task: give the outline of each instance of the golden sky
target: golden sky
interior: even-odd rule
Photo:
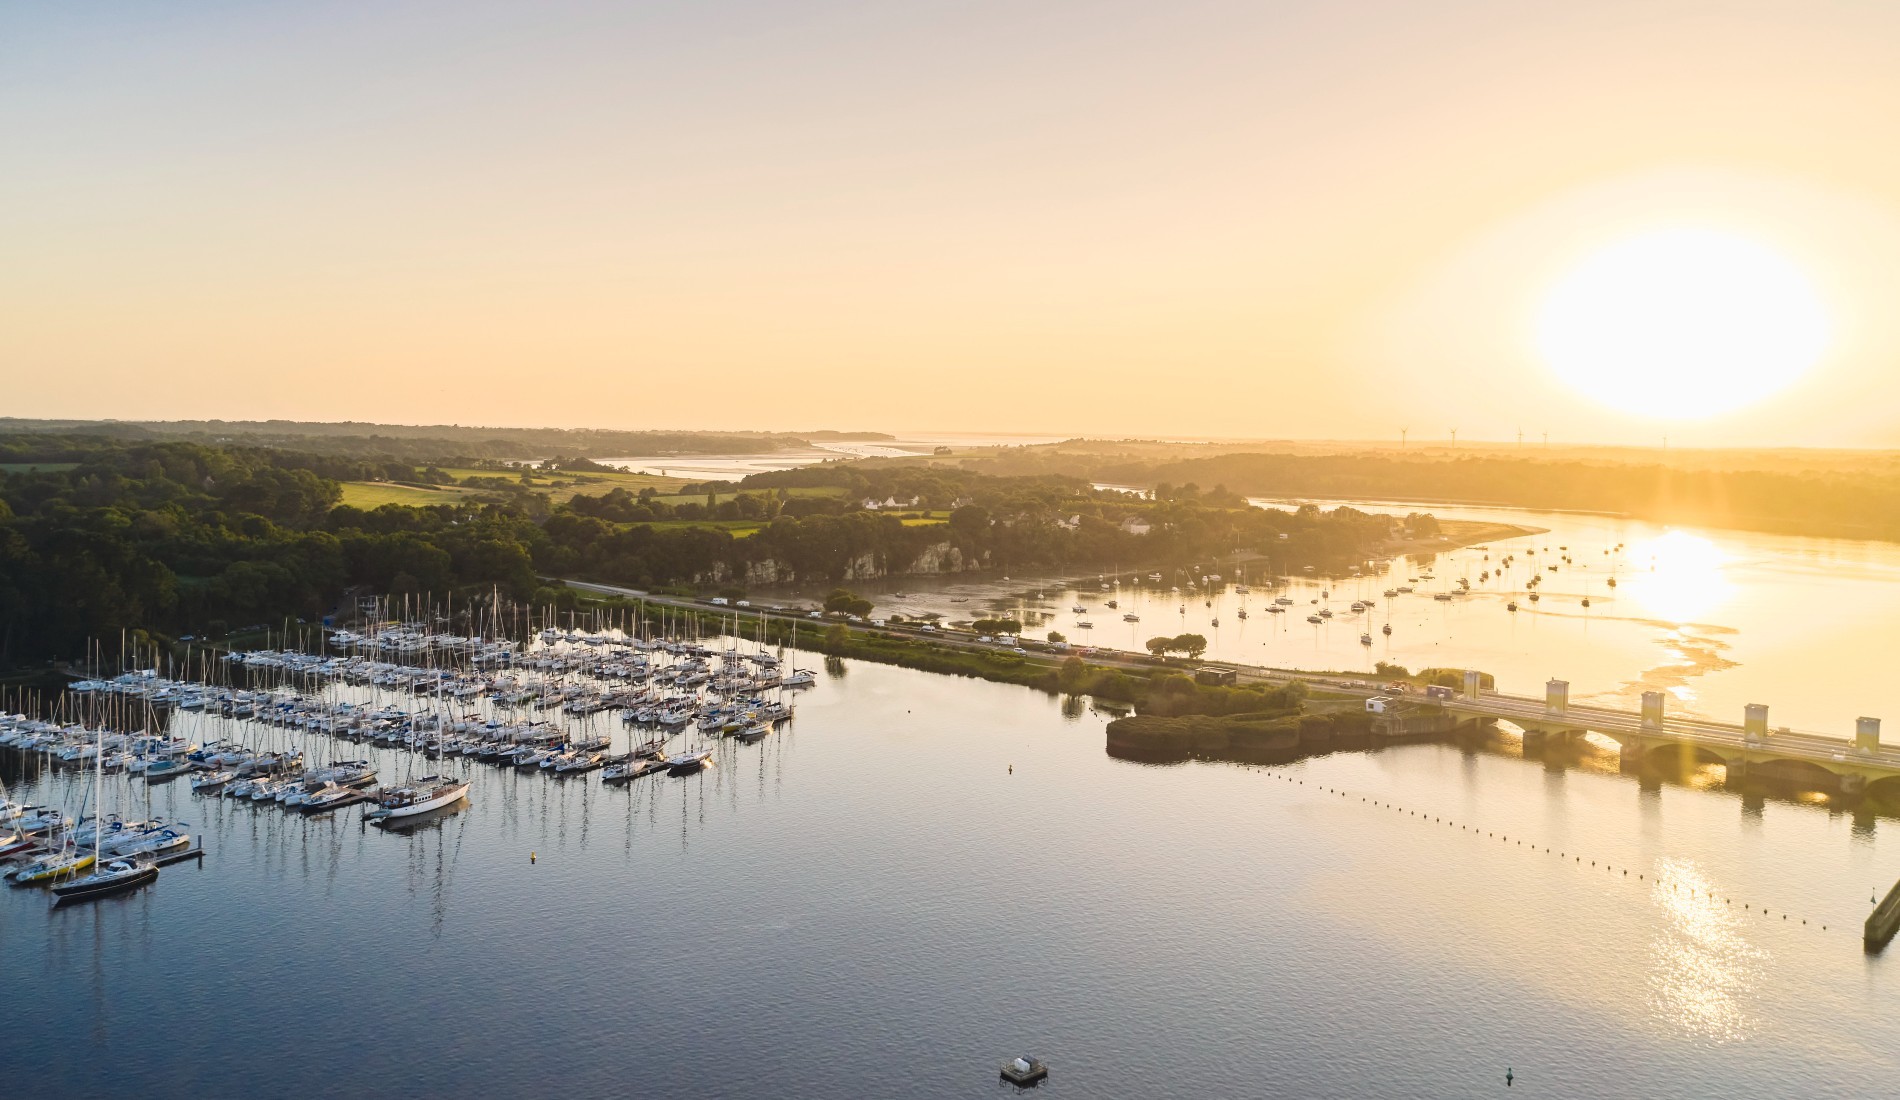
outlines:
[[[177,3],[11,5],[0,10],[0,413],[24,416],[295,418],[627,427],[916,428],[1104,434],[1317,437],[1507,438],[1519,428],[1568,441],[1900,445],[1900,326],[1889,303],[1900,288],[1899,3],[960,3]],[[1693,222],[1771,246],[1805,271],[1831,314],[1834,336],[1816,367],[1777,399],[1698,423],[1638,419],[1565,386],[1539,359],[1530,328],[1540,293],[1583,255],[1630,232]]]

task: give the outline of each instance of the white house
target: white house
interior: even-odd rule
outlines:
[[[1148,535],[1152,530],[1152,525],[1145,520],[1134,516],[1130,516],[1124,519],[1120,525],[1120,530],[1130,535],[1143,536]]]

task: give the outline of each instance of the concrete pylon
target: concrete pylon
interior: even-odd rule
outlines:
[[[1546,689],[1546,713],[1552,715],[1562,715],[1567,712],[1568,692],[1569,682],[1558,679],[1552,679],[1547,682]]]
[[[1870,754],[1879,752],[1880,742],[1880,719],[1872,717],[1859,717],[1856,724],[1855,746],[1857,750]]]
[[[1751,703],[1745,706],[1744,725],[1744,735],[1746,740],[1764,740],[1768,735],[1768,705]]]
[[[1648,690],[1641,695],[1641,727],[1646,730],[1660,730],[1664,720],[1664,696],[1662,692]]]
[[[1465,670],[1463,675],[1464,687],[1464,696],[1468,699],[1476,700],[1481,695],[1481,674],[1476,670]]]

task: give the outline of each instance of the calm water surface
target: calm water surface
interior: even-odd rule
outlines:
[[[1226,578],[1215,590],[1190,590],[1187,575],[1171,571],[1159,582],[1130,583],[1131,571],[1075,585],[1072,579],[1018,577],[1009,585],[956,578],[897,578],[869,584],[883,613],[939,613],[958,620],[993,611],[1021,615],[1037,638],[1054,629],[1081,643],[1141,652],[1148,638],[1194,631],[1208,638],[1210,658],[1300,669],[1370,672],[1378,660],[1410,667],[1473,667],[1492,673],[1504,690],[1539,696],[1551,676],[1570,680],[1574,699],[1636,707],[1643,690],[1664,691],[1673,710],[1739,722],[1745,703],[1768,703],[1771,723],[1851,738],[1857,715],[1882,716],[1892,637],[1900,621],[1900,544],[1670,527],[1613,517],[1434,504],[1327,500],[1316,503],[1396,513],[1427,510],[1442,518],[1491,521],[1547,529],[1545,533],[1430,555],[1398,558],[1360,576],[1294,576],[1284,586],[1268,587],[1270,562],[1249,567],[1251,594],[1234,591],[1240,569],[1227,562],[1204,566]],[[1433,599],[1467,578],[1472,589],[1448,602]],[[1284,615],[1264,610],[1277,595],[1295,600]],[[1528,601],[1526,580],[1541,574],[1540,601]],[[1335,615],[1319,626],[1305,621],[1323,607]],[[1388,598],[1382,593],[1408,584],[1416,591]],[[1372,604],[1365,613],[1350,612],[1354,600]],[[1266,506],[1293,507],[1301,501],[1261,501]],[[1517,559],[1499,575],[1505,556]]]
[[[406,835],[363,828],[354,810],[323,820],[194,794],[181,782],[151,789],[155,807],[208,833],[204,866],[176,865],[139,895],[51,913],[40,890],[0,890],[9,1026],[0,1033],[0,1079],[26,1095],[192,1097],[249,1095],[980,1096],[996,1091],[995,1064],[1021,1050],[1052,1063],[1046,1093],[1079,1096],[1463,1097],[1501,1092],[1507,1065],[1519,1076],[1509,1096],[1867,1096],[1887,1092],[1900,1063],[1894,965],[1864,956],[1858,938],[1870,891],[1900,874],[1894,823],[1797,802],[1648,782],[1593,763],[1561,770],[1498,750],[1429,745],[1319,757],[1272,770],[1209,762],[1157,768],[1107,756],[1103,715],[1029,690],[852,662],[803,697],[795,724],[755,747],[722,742],[717,767],[694,779],[647,778],[625,791],[476,765],[472,805]],[[79,803],[76,777],[32,780],[16,797]]]

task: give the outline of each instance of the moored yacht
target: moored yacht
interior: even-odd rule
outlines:
[[[386,790],[378,799],[377,808],[368,812],[365,817],[378,820],[395,819],[412,816],[446,806],[464,797],[470,788],[470,782],[429,775],[402,787]]]
[[[155,880],[158,875],[158,869],[155,863],[148,860],[115,859],[91,874],[68,883],[53,887],[56,904],[88,900],[127,891]]]
[[[665,758],[664,762],[670,775],[686,775],[700,770],[712,762],[712,751],[702,750],[695,752],[681,752]]]

